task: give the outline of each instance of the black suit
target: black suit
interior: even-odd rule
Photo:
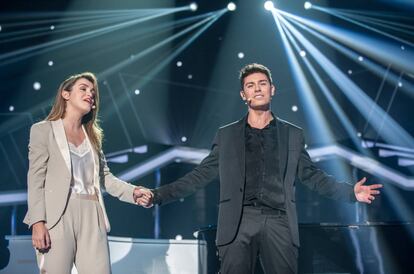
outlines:
[[[227,245],[235,239],[241,219],[243,206],[245,179],[245,128],[247,116],[240,120],[219,129],[214,140],[211,153],[192,171],[175,182],[154,190],[154,203],[166,203],[190,195],[210,182],[218,175],[220,179],[220,201],[217,228],[217,235],[216,244],[220,246]],[[297,217],[295,199],[295,180],[298,179],[309,188],[325,196],[335,199],[349,201],[356,201],[352,185],[344,183],[339,183],[332,177],[323,172],[314,165],[304,147],[304,137],[301,129],[285,121],[277,119],[277,123],[279,143],[279,163],[285,191],[285,208],[292,244],[298,247],[299,241]]]

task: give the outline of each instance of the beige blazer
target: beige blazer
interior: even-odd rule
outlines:
[[[70,185],[72,174],[70,154],[62,120],[53,121],[44,121],[37,123],[32,126],[30,131],[29,152],[28,189],[28,211],[23,222],[30,226],[35,223],[42,220],[46,222],[46,226],[49,230],[56,225],[60,219],[64,211],[67,204],[70,192]],[[94,184],[103,213],[107,231],[110,232],[110,224],[106,212],[102,194],[102,189],[106,190],[109,194],[125,202],[134,203],[133,196],[133,191],[135,186],[125,182],[117,178],[111,174],[107,165],[106,160],[102,151],[98,153],[92,148],[94,159]],[[85,135],[90,146],[91,144],[84,128]]]

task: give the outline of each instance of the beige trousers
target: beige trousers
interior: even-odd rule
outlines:
[[[54,274],[70,274],[74,263],[79,274],[104,274],[111,273],[107,236],[102,209],[95,195],[71,194],[67,207],[63,215],[59,221],[49,232],[51,240],[51,247],[48,252],[44,253],[36,251],[37,261],[41,273]]]

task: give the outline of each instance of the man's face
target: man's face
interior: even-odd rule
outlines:
[[[243,100],[246,101],[248,106],[252,109],[256,109],[267,110],[270,105],[271,98],[274,94],[275,90],[274,86],[270,83],[268,78],[267,78],[266,74],[259,72],[248,75],[244,80],[243,89],[240,93]]]

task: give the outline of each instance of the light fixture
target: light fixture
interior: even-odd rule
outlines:
[[[232,2],[229,2],[227,6],[227,8],[229,11],[233,11],[236,10],[236,4]]]
[[[311,9],[312,7],[312,3],[308,1],[307,0],[304,4],[304,8],[307,10]]]
[[[274,9],[274,3],[271,1],[267,1],[264,3],[264,7],[265,9],[270,11]]]
[[[197,4],[193,2],[193,3],[190,4],[189,7],[191,11],[196,11],[198,9],[198,5]]]

